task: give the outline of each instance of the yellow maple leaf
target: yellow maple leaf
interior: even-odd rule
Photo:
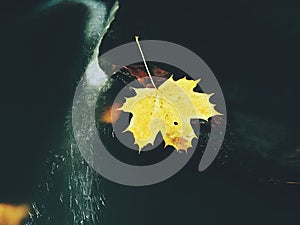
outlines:
[[[23,219],[27,217],[29,214],[29,209],[28,205],[22,204],[24,205],[12,205],[8,204],[0,203],[0,225],[20,225]]]
[[[200,80],[190,80],[183,78],[175,81],[172,76],[157,88],[133,88],[137,94],[134,97],[128,98],[120,109],[125,112],[129,112],[133,115],[129,125],[124,131],[129,131],[133,134],[135,141],[139,148],[139,151],[148,144],[153,144],[158,133],[161,132],[163,139],[165,142],[165,147],[169,145],[174,147],[177,151],[182,150],[187,151],[189,147],[192,147],[192,139],[197,137],[191,125],[191,119],[200,119],[207,120],[211,117],[217,115],[222,115],[214,109],[214,104],[210,103],[209,99],[212,94],[207,94],[192,91]]]

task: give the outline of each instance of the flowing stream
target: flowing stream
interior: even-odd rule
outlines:
[[[66,118],[65,131],[66,137],[62,146],[57,149],[50,151],[46,161],[43,164],[43,168],[46,172],[45,177],[37,188],[36,199],[32,203],[30,215],[25,224],[28,225],[90,225],[101,224],[102,211],[106,208],[101,182],[100,176],[92,170],[82,157],[73,135],[71,116],[71,109],[69,114]],[[87,57],[83,78],[97,81],[97,75],[102,76],[94,72],[95,77],[87,78],[88,70],[98,65],[98,59],[99,47],[102,39],[114,18],[115,13],[118,8],[118,2],[115,3],[109,11],[102,2],[88,0],[73,0],[67,2],[82,4],[89,10],[89,17],[86,24],[83,51]],[[93,95],[95,87],[92,83],[86,81],[85,85],[86,91],[85,100],[89,101],[90,95]],[[40,9],[44,11],[54,6],[60,5],[63,1],[51,1]],[[102,77],[101,80],[104,81],[106,77]]]

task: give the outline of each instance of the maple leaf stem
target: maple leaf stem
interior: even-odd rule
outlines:
[[[143,60],[145,67],[150,79],[152,84],[154,87],[154,88],[158,89],[157,88],[153,80],[152,75],[151,75],[147,64],[142,50],[139,42],[139,36],[135,36],[135,39],[137,44]]]

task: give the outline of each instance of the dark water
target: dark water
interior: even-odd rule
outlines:
[[[105,182],[107,200],[110,206],[105,219],[106,224],[256,224],[283,224],[297,221],[297,212],[300,188],[296,185],[287,185],[286,182],[299,180],[299,155],[296,151],[299,147],[298,117],[300,108],[297,104],[300,92],[296,85],[299,83],[298,69],[296,64],[300,28],[296,21],[300,19],[295,10],[300,4],[290,1],[283,3],[276,1],[168,1],[152,1],[141,4],[136,1],[128,1],[121,4],[119,13],[103,43],[101,50],[105,52],[111,48],[134,40],[134,35],[140,35],[141,39],[167,40],[184,46],[195,52],[208,64],[215,74],[224,92],[228,111],[229,123],[224,146],[219,157],[208,170],[200,173],[196,170],[202,152],[198,152],[182,171],[167,181],[154,186],[138,188],[127,187]],[[285,105],[293,105],[292,109]]]
[[[91,170],[83,161],[70,136],[68,121],[74,90],[95,45],[94,40],[87,39],[83,31],[86,26],[88,12],[78,4],[55,8],[48,14],[44,14],[36,20],[23,19],[24,14],[31,12],[40,1],[16,4],[8,2],[1,7],[1,44],[2,86],[1,91],[2,113],[2,131],[0,197],[3,202],[33,202],[33,215],[28,224],[172,224],[208,224],[275,224],[298,223],[299,186],[286,183],[292,181],[300,181],[298,116],[300,111],[298,100],[300,96],[298,58],[300,32],[299,17],[299,3],[292,1],[244,1],[240,0],[224,1],[139,1],[129,0],[120,2],[118,14],[100,48],[101,52],[134,40],[134,36],[138,34],[143,39],[165,40],[185,46],[200,56],[210,67],[217,77],[225,95],[229,118],[229,124],[222,152],[209,169],[201,173],[196,170],[202,153],[198,151],[189,163],[176,175],[163,183],[146,187],[129,187],[115,184],[102,178]],[[90,48],[82,49],[83,44]]]

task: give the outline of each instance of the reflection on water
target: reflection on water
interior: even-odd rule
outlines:
[[[28,225],[91,225],[100,224],[101,220],[102,211],[105,207],[105,198],[104,198],[99,175],[94,172],[83,159],[76,145],[73,135],[70,116],[68,116],[66,124],[66,136],[63,144],[60,148],[49,152],[48,158],[43,164],[43,170],[47,171],[42,182],[38,185],[35,195],[35,200],[31,206],[32,209],[25,224]],[[102,39],[114,17],[114,15],[118,8],[118,2],[116,2],[108,12],[107,7],[100,1],[87,0],[83,1],[79,0],[74,0],[66,2],[58,0],[56,1],[50,1],[41,8],[42,11],[61,4],[64,7],[72,7],[72,3],[82,4],[88,11],[89,15],[84,32],[83,55],[84,61],[88,60],[84,71],[91,67],[97,58],[100,44]],[[89,84],[87,84],[86,88],[89,88]]]
[[[98,224],[101,220],[100,216],[102,211],[105,206],[105,200],[100,185],[101,183],[98,175],[86,164],[75,145],[73,140],[70,137],[71,142],[68,151],[66,151],[66,155],[58,155],[51,151],[51,155],[44,165],[48,172],[45,182],[39,185],[37,196],[37,200],[32,205],[32,209],[30,213],[30,218],[25,225],[46,224],[85,224],[87,225]]]

